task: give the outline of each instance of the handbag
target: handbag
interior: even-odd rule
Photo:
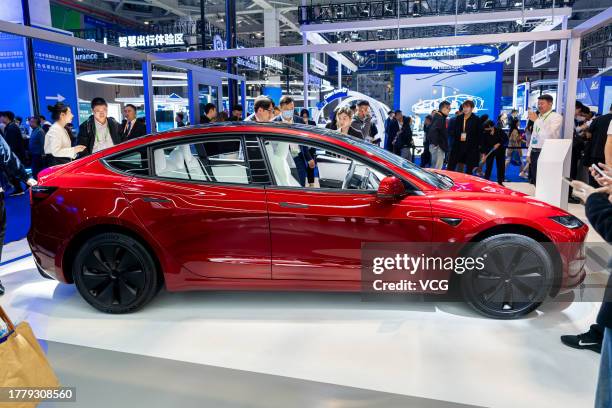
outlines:
[[[50,389],[59,388],[60,384],[30,326],[27,322],[22,322],[15,326],[0,305],[0,318],[7,324],[8,334],[0,340],[0,387],[15,388],[19,389],[29,387]],[[15,402],[9,405],[14,408],[25,408],[36,407],[40,401],[30,401],[24,402]]]

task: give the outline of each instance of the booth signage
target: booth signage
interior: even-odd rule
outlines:
[[[170,46],[180,46],[185,45],[184,37],[184,33],[170,33],[166,34],[135,35],[118,37],[119,47],[140,48]]]
[[[284,66],[283,67],[283,63],[275,59],[268,56],[264,56],[264,62],[266,66],[277,69],[277,70],[282,71]]]
[[[326,75],[328,69],[327,65],[313,56],[312,55],[310,60],[311,68],[315,73],[316,73],[320,75]]]
[[[78,102],[76,84],[76,73],[74,53],[72,47],[53,43],[37,39],[33,39],[32,41],[37,82],[38,100],[41,112],[46,112],[46,106],[61,102],[69,106],[74,113],[78,112]],[[75,115],[73,121],[75,128],[79,126],[78,115]]]
[[[308,83],[311,87],[312,86],[320,88],[322,84],[322,81],[320,77],[310,74],[308,74]]]
[[[0,77],[2,78],[3,90],[0,94],[0,106],[11,109],[15,114],[26,116],[30,114],[32,107],[28,85],[29,81],[26,59],[26,47],[25,38],[6,33],[0,33]]]
[[[396,50],[397,58],[401,60],[418,59],[442,59],[451,57],[466,56],[489,55],[493,56],[497,58],[499,54],[497,47],[477,45],[470,45],[468,46],[440,47],[433,48],[411,49],[400,49]]]
[[[535,54],[531,56],[531,61],[534,68],[544,65],[550,61],[550,55],[558,51],[558,47],[556,43],[549,46]]]

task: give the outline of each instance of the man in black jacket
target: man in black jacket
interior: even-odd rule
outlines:
[[[610,124],[612,120],[612,104],[610,110],[607,114],[595,118],[591,123],[589,127],[589,133],[592,135],[591,142],[588,146],[589,151],[584,154],[590,158],[590,163],[606,163],[605,147],[608,137],[608,129],[610,128]],[[592,176],[589,183],[593,186],[597,186],[597,184]]]
[[[108,116],[108,106],[105,100],[101,97],[97,97],[92,100],[91,106],[93,113],[87,120],[80,125],[78,135],[77,144],[87,146],[80,157],[86,156],[104,149],[111,147],[124,141],[120,127],[116,120]]]
[[[457,116],[450,136],[453,141],[448,162],[447,169],[451,171],[455,171],[457,165],[463,166],[465,173],[472,174],[474,168],[478,166],[479,156],[479,145],[482,134],[482,130],[480,118],[472,113],[475,104],[470,100],[466,100],[462,106],[462,113]]]
[[[213,122],[217,117],[217,108],[215,104],[211,103],[207,103],[204,107],[204,115],[201,116],[200,121],[201,124],[205,124]]]
[[[608,264],[608,269],[611,273],[609,277],[604,295],[604,299],[597,317],[597,324],[604,328],[603,341],[601,347],[601,357],[598,382],[595,405],[596,408],[612,407],[612,257]],[[605,192],[596,192],[590,195],[586,203],[585,208],[586,214],[592,226],[608,243],[612,243],[612,185],[608,185]]]
[[[25,163],[26,155],[24,140],[21,131],[15,121],[15,117],[14,113],[10,111],[0,113],[0,118],[5,125],[4,132],[4,138],[13,153],[18,158],[21,163]],[[20,195],[24,194],[23,188],[18,178],[10,177],[10,181],[14,188],[14,190],[10,195]]]
[[[127,104],[124,108],[124,119],[120,126],[121,138],[123,140],[127,140],[137,138],[143,136],[147,134],[146,124],[142,121],[137,118],[137,110],[135,106],[131,104]]]
[[[448,115],[450,111],[450,103],[447,101],[442,101],[439,105],[439,110],[434,115],[432,123],[426,136],[429,147],[429,151],[431,155],[431,166],[436,169],[442,169],[443,167],[445,155],[448,150],[448,137],[446,121]]]
[[[12,153],[9,146],[4,139],[0,138],[0,171],[5,172],[12,178],[22,181],[31,187],[37,184],[35,180],[29,177],[24,167],[15,154]],[[6,226],[6,215],[4,201],[4,193],[0,187],[0,259],[2,251],[5,236]],[[0,296],[4,294],[5,290],[1,282],[0,283]]]

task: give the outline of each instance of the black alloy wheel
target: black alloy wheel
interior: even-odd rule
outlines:
[[[140,242],[126,235],[115,233],[104,233],[89,239],[78,251],[73,267],[73,275],[75,283],[82,297],[95,308],[106,313],[126,313],[134,311],[142,307],[154,297],[160,287],[161,278],[150,253]]]
[[[554,279],[554,269],[552,260],[543,245],[528,237],[516,234],[500,234],[486,239],[474,245],[469,252],[469,257],[483,257],[485,267],[482,271],[474,270],[465,273],[461,278],[461,287],[464,298],[476,311],[489,317],[504,319],[510,319],[523,316],[535,310],[547,297],[551,289]]]

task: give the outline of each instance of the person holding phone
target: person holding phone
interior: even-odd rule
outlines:
[[[612,407],[612,274],[610,274],[606,287],[603,301],[598,314],[596,324],[592,324],[588,332],[575,336],[561,336],[561,341],[568,346],[579,349],[589,349],[601,353],[598,381],[596,395],[595,408]],[[612,184],[607,182],[607,176],[612,176],[612,166],[605,166],[604,176],[592,174],[598,172],[591,168],[592,176],[599,180],[603,180],[606,184],[598,188],[593,187],[580,181],[575,180],[571,182],[575,195],[585,202],[585,212],[592,226],[608,243],[612,243]],[[612,257],[608,263],[608,270],[612,272]]]
[[[563,116],[553,111],[553,96],[544,94],[538,97],[538,113],[528,110],[528,119],[534,121],[533,129],[527,155],[527,160],[529,163],[529,182],[536,185],[538,160],[545,141],[548,139],[557,139],[561,138],[561,131],[563,123]]]

